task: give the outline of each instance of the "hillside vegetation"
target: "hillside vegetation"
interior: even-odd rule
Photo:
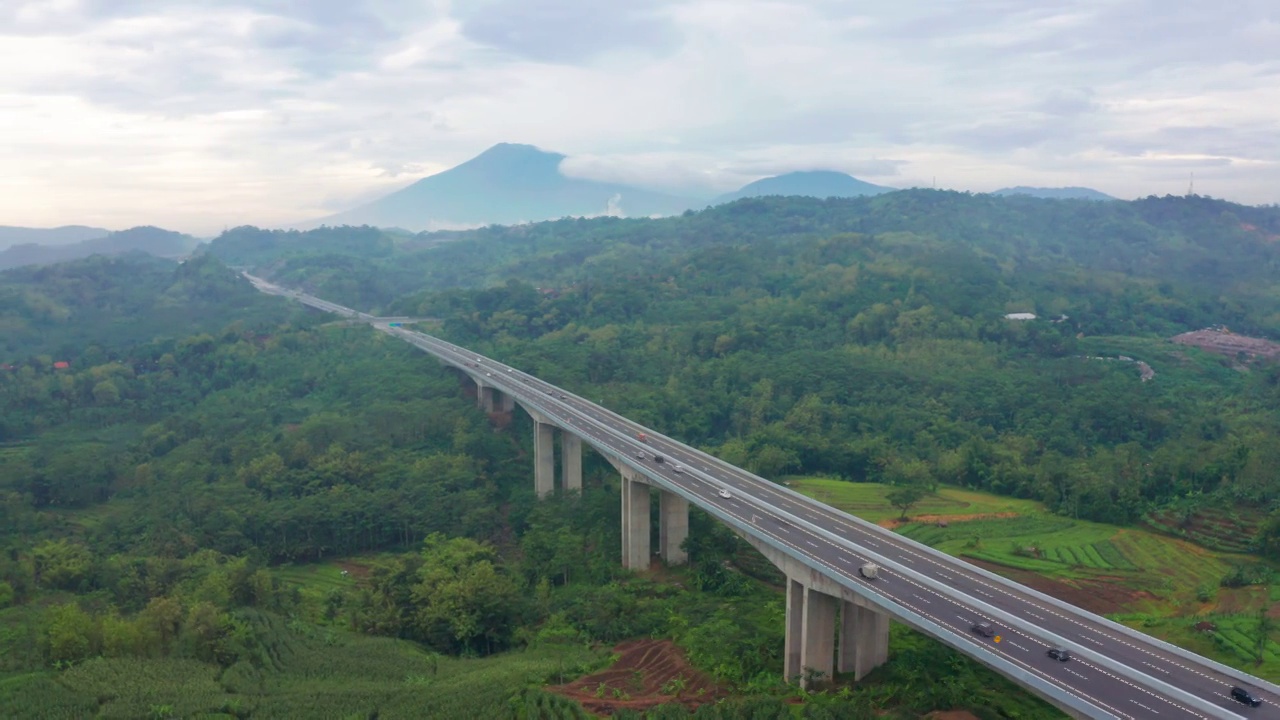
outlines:
[[[598,668],[599,647],[642,637],[671,639],[719,692],[756,698],[717,717],[778,717],[789,691],[779,683],[783,627],[776,573],[732,534],[697,512],[691,517],[690,566],[637,577],[617,567],[619,501],[612,468],[588,453],[584,494],[537,503],[529,476],[530,435],[524,414],[484,416],[455,376],[399,341],[258,295],[224,261],[359,307],[440,319],[425,328],[530,371],[770,478],[822,474],[834,499],[870,480],[915,498],[881,513],[923,517],[898,529],[953,553],[1078,585],[1108,571],[1152,595],[1138,624],[1188,617],[1217,601],[1223,649],[1249,636],[1231,597],[1268,598],[1269,556],[1280,552],[1278,453],[1280,370],[1262,360],[1208,355],[1165,338],[1210,324],[1277,338],[1277,211],[1188,197],[1105,204],[908,191],[854,199],[758,198],[662,221],[595,219],[412,237],[353,227],[298,233],[236,228],[183,266],[144,258],[102,258],[0,275],[10,366],[0,378],[0,704],[57,696],[72,717],[94,704],[102,714],[175,713],[177,682],[190,687],[191,711],[264,718],[334,682],[333,708],[393,718],[422,696],[415,652],[513,663],[476,693],[519,716],[576,717],[581,708],[535,689],[549,683],[542,658],[557,658],[557,686]],[[803,700],[806,717],[918,716],[933,709],[968,708],[991,716],[1058,717],[966,660],[910,632],[896,631],[891,662],[857,687]],[[394,676],[315,668],[308,659],[319,646],[356,649],[379,637],[405,643],[403,694],[391,692]],[[1239,544],[1204,554],[1203,572],[1167,594],[1138,577],[1140,563],[1168,563],[1168,547],[1142,527],[1206,544],[1235,535]],[[979,501],[991,514],[939,528],[929,512]],[[685,717],[697,701],[650,711],[652,717]],[[1104,361],[1123,356],[1149,363],[1156,376],[1144,382],[1135,363]],[[1007,321],[1013,311],[1037,312],[1039,321]],[[1168,636],[1203,644],[1174,625]]]

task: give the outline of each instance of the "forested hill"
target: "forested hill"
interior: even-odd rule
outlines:
[[[160,337],[177,337],[217,330],[237,320],[250,325],[261,321],[280,322],[297,311],[279,300],[260,295],[248,282],[213,257],[201,257],[182,264],[140,253],[111,257],[100,256],[48,266],[21,268],[0,273],[0,363],[12,364],[43,355],[70,361],[94,346],[108,353]]]
[[[1170,197],[1108,203],[984,195],[926,190],[910,190],[863,198],[751,198],[699,212],[661,220],[581,219],[397,238],[371,228],[331,228],[287,235],[243,227],[214,240],[207,250],[230,264],[248,264],[342,302],[379,310],[406,293],[461,287],[485,287],[516,278],[539,287],[607,286],[617,280],[669,273],[685,254],[714,247],[753,248],[759,257],[790,251],[818,239],[852,232],[894,247],[895,254],[986,267],[1004,282],[1017,291],[1008,299],[1021,303],[1012,310],[1072,313],[1115,315],[1116,310],[1102,306],[1115,296],[1143,294],[1156,299],[1155,313],[1168,318],[1157,330],[1194,329],[1207,322],[1224,322],[1255,333],[1280,331],[1280,306],[1272,279],[1280,274],[1280,208],[1249,207],[1203,197]],[[1150,325],[1126,308],[1135,330]],[[1113,322],[1092,332],[1126,330]]]

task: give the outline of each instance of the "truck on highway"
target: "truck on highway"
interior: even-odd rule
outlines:
[[[636,436],[639,441],[643,442],[647,442],[648,440],[646,433],[640,432]]]
[[[877,578],[879,569],[878,565],[871,563],[867,563],[859,567],[859,574],[866,579],[873,580]]]

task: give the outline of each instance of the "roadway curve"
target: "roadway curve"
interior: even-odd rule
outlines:
[[[520,400],[536,401],[554,420],[598,449],[619,456],[633,458],[639,449],[647,450],[646,471],[687,492],[699,504],[731,515],[757,533],[826,568],[828,574],[859,584],[865,592],[880,595],[955,634],[956,638],[941,638],[962,651],[985,650],[1097,707],[1096,716],[1139,719],[1226,718],[1238,717],[1280,719],[1275,686],[1183,651],[1177,651],[1141,633],[1120,630],[1093,614],[1046,598],[1027,588],[938,553],[918,543],[780,487],[530,375],[437,338],[390,325],[361,313],[251,278],[262,291],[282,294],[327,311],[369,320],[376,327],[502,389]],[[1264,703],[1255,709],[1233,700],[1229,694],[1232,686],[1247,686]],[[1000,643],[970,632],[977,620],[993,620],[999,629]],[[879,580],[866,582],[855,570],[870,559],[883,565]],[[1076,649],[1074,660],[1063,663],[1047,657],[1047,648],[1061,644]],[[669,462],[653,463],[654,452],[667,456]],[[732,491],[729,500],[719,497],[721,487]],[[635,439],[641,431],[647,435],[645,444]]]

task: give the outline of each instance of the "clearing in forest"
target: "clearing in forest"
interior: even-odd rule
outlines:
[[[611,715],[622,708],[640,711],[663,704],[677,703],[692,709],[704,704],[714,702],[729,695],[728,690],[718,686],[707,676],[691,666],[680,649],[668,640],[645,639],[625,642],[614,647],[619,659],[607,669],[566,684],[547,689],[578,702],[588,711],[598,715]]]

